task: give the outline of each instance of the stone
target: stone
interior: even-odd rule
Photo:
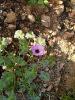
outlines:
[[[4,18],[5,17],[7,16],[7,12],[5,10],[3,13]]]
[[[16,21],[16,14],[12,11],[8,13],[7,12],[7,16],[5,20],[4,21],[4,22],[9,23],[17,22]]]
[[[12,30],[16,29],[16,25],[10,24],[8,25],[8,29]]]
[[[47,71],[48,73],[49,69],[48,66],[47,68],[46,66],[45,71]]]
[[[50,91],[51,90],[53,86],[51,84],[47,89],[47,91]]]
[[[46,27],[50,27],[50,17],[49,16],[44,14],[44,15],[41,16],[41,21],[42,25]]]
[[[63,1],[59,0],[61,1],[58,1],[58,4],[61,4],[59,5],[63,4]]]
[[[35,17],[31,14],[29,14],[28,17],[29,21],[33,23],[35,22]]]
[[[56,8],[55,6],[55,12],[58,14],[56,15],[60,15],[64,10],[64,5],[62,3],[60,6],[59,4]]]
[[[25,12],[24,14],[23,12],[21,16],[22,20],[25,20],[26,16]]]
[[[73,27],[73,28],[75,32],[75,24]]]
[[[71,3],[74,4],[75,4],[75,0],[71,0]]]
[[[75,10],[71,10],[73,11],[70,13],[69,12],[69,17],[74,17],[75,19]]]
[[[63,35],[64,40],[65,39],[69,39],[73,37],[74,36],[74,32],[65,32]]]

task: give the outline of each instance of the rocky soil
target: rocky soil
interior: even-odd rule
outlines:
[[[42,100],[60,100],[59,96],[61,96],[64,91],[68,91],[71,89],[75,91],[75,0],[49,0],[49,5],[47,6],[41,6],[37,5],[37,6],[28,5],[25,0],[0,0],[0,37],[4,36],[5,37],[13,37],[16,30],[21,30],[25,33],[31,30],[35,33],[36,36],[40,36],[41,35],[46,38],[48,46],[51,46],[50,53],[51,55],[55,55],[57,58],[54,67],[50,68],[47,67],[47,68],[43,70],[48,71],[51,77],[51,81],[47,83],[44,83],[41,90],[44,93],[46,91],[50,92],[50,97],[47,98],[43,97],[42,96]],[[26,100],[24,95],[20,94],[18,94],[18,98],[19,96],[22,98],[17,100]],[[0,73],[2,73],[2,69],[0,69]],[[23,98],[25,99],[22,99]]]

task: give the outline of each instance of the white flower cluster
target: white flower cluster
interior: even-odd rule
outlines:
[[[34,40],[34,44],[39,44],[45,46],[46,44],[45,39],[41,37],[36,37],[34,33],[33,32],[33,31],[28,32],[25,34],[21,31],[23,30],[17,30],[14,35],[14,38],[22,39],[27,38],[25,39],[30,39]]]
[[[35,39],[35,33],[34,35],[33,31],[29,32],[27,32],[25,36],[28,40],[30,38],[31,39]]]
[[[36,43],[41,45],[44,46],[46,45],[45,39],[41,37],[37,37],[34,42],[36,45]]]
[[[22,30],[17,30],[14,35],[14,38],[23,39],[24,39],[24,32],[23,34]]]
[[[3,51],[4,47],[5,47],[12,42],[12,38],[8,37],[7,38],[3,37],[1,38],[0,39],[0,51]]]

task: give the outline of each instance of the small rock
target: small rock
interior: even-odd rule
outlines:
[[[0,25],[0,30],[1,32],[2,28]]]
[[[71,0],[71,3],[74,4],[75,4],[75,0]]]
[[[66,39],[72,38],[74,36],[74,32],[66,32],[63,34],[63,38]]]
[[[51,90],[53,86],[51,84],[47,89],[47,91],[50,91]]]
[[[52,36],[54,36],[58,34],[56,33],[58,32],[54,31],[52,32]]]
[[[25,20],[26,16],[25,12],[24,14],[23,12],[21,16],[22,20]]]
[[[9,14],[8,12],[6,19],[5,18],[4,22],[9,23],[17,22],[16,21],[16,15],[12,10]]]
[[[64,5],[60,5],[55,8],[55,13],[56,11],[57,15],[60,15],[64,10]]]
[[[63,1],[59,0],[61,1],[58,1],[58,4],[61,4],[59,5],[63,4]]]
[[[8,25],[8,29],[13,30],[16,28],[16,25],[10,24]]]
[[[49,69],[48,66],[47,68],[46,66],[45,71],[47,71],[48,73]]]
[[[70,13],[69,12],[69,17],[74,17],[75,19],[75,10],[71,10],[73,11]]]
[[[75,24],[73,27],[73,28],[75,32]]]
[[[35,22],[35,18],[31,13],[30,15],[29,13],[28,18],[30,21],[30,22],[34,23]]]
[[[7,12],[5,10],[3,13],[4,18],[5,17],[7,16]]]
[[[44,88],[40,91],[44,93],[46,90],[45,88]]]
[[[46,27],[50,27],[50,17],[46,15],[42,15],[41,17],[41,21],[42,25]]]
[[[3,10],[1,8],[0,10],[0,14],[2,14]]]

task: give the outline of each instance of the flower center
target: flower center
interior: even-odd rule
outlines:
[[[39,49],[36,49],[35,52],[38,53],[39,53]]]

